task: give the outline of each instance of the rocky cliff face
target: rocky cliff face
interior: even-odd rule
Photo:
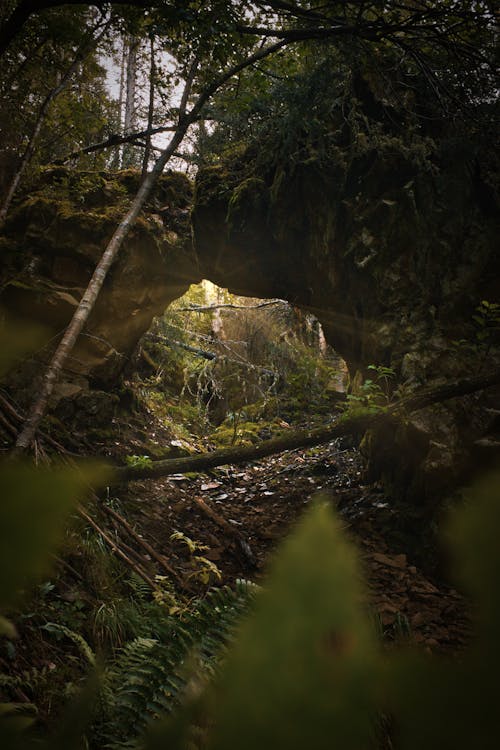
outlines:
[[[499,364],[498,321],[488,320],[488,308],[476,315],[482,299],[495,303],[500,297],[496,182],[499,170],[487,148],[463,138],[443,137],[438,140],[401,134],[396,137],[358,138],[321,156],[306,148],[292,162],[269,164],[249,149],[224,166],[206,168],[199,173],[193,200],[190,182],[182,175],[166,174],[115,263],[89,325],[74,352],[58,396],[78,395],[89,386],[106,388],[113,384],[151,321],[191,284],[205,277],[235,292],[261,297],[281,297],[319,317],[330,342],[349,365],[352,385],[360,384],[370,364],[391,367],[405,389],[466,376]],[[138,176],[131,172],[114,175],[68,172],[62,169],[49,171],[12,213],[1,241],[4,263],[0,304],[6,311],[47,325],[47,350],[68,321],[106,243],[137,186]],[[363,443],[372,476],[382,476],[398,495],[422,503],[438,499],[477,462],[496,450],[499,427],[498,392],[491,390],[420,412],[395,432],[367,435]],[[193,250],[189,212],[191,206],[195,245]],[[37,357],[31,373],[41,368]]]
[[[27,383],[51,350],[52,342],[66,326],[116,225],[138,187],[139,175],[131,171],[114,174],[72,172],[62,169],[47,170],[27,198],[19,203],[8,220],[1,240],[3,259],[1,307],[17,319],[43,324],[46,334],[45,347],[34,358],[32,365],[25,374]],[[189,211],[192,195],[192,185],[183,174],[169,173],[162,178],[153,196],[126,241],[107,279],[92,316],[67,365],[65,381],[59,385],[56,398],[76,396],[89,387],[105,388],[113,384],[131,356],[140,338],[151,325],[153,317],[162,313],[170,301],[182,295],[190,283],[199,279],[191,250]]]
[[[198,175],[193,220],[196,248],[202,275],[243,294],[280,297],[313,312],[321,320],[329,341],[348,363],[353,382],[366,375],[368,364],[390,366],[406,388],[464,377],[498,364],[498,322],[473,319],[482,300],[494,302],[500,299],[496,178],[491,152],[463,138],[444,137],[437,142],[427,138],[401,135],[370,142],[361,139],[320,159],[310,150],[299,160],[269,168],[251,154],[235,163],[206,169]],[[368,435],[364,442],[372,476],[382,474],[398,494],[424,502],[441,496],[476,460],[485,436],[498,430],[498,392],[490,391],[418,413],[396,434]],[[488,453],[496,440],[488,440]]]

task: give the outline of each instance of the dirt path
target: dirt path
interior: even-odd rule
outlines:
[[[471,636],[466,603],[459,594],[448,586],[429,580],[407,555],[403,541],[395,542],[394,535],[386,531],[397,526],[397,514],[377,486],[364,484],[362,463],[358,452],[334,442],[314,449],[293,451],[257,462],[244,468],[224,467],[206,474],[193,476],[175,475],[166,479],[132,483],[120,497],[137,529],[168,559],[195,594],[206,588],[205,577],[212,583],[218,582],[209,569],[210,562],[218,568],[221,582],[230,584],[240,577],[258,581],[265,571],[269,557],[318,492],[324,493],[336,507],[345,521],[347,531],[357,544],[366,573],[371,598],[382,631],[387,640],[410,639],[433,651],[461,650]],[[173,532],[179,532],[188,539],[170,539]],[[219,524],[206,511],[206,507],[219,518]],[[190,543],[198,546],[193,555],[188,548]]]

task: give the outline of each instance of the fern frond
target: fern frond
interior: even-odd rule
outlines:
[[[49,622],[42,626],[42,629],[48,632],[65,636],[74,642],[80,652],[91,666],[95,666],[96,662],[96,658],[94,653],[85,639],[79,634],[63,625],[57,623]]]
[[[208,676],[214,673],[225,644],[229,641],[237,621],[246,610],[256,587],[245,582],[238,582],[235,588],[226,587],[211,590],[202,600],[197,601],[182,619],[166,618],[169,626],[160,638],[136,638],[125,646],[105,672],[101,695],[101,711],[94,728],[95,738],[101,747],[124,748],[134,739],[144,732],[149,722],[160,715],[171,712],[178,706],[190,677],[185,666],[187,656],[191,652],[196,652],[198,668]]]

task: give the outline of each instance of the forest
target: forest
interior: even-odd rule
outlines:
[[[500,745],[497,684],[500,667],[500,310],[498,98],[498,9],[492,0],[130,0],[2,0],[0,15],[0,745],[7,750],[257,750],[492,750]]]

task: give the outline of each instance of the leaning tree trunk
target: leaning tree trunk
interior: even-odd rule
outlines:
[[[129,211],[120,223],[99,262],[69,325],[66,330],[45,373],[41,389],[30,411],[29,416],[16,441],[15,454],[26,451],[32,443],[38,426],[46,411],[47,405],[65,361],[71,352],[93,308],[108,272],[130,230],[134,224],[158,177],[162,172],[166,164],[181,142],[188,124],[176,132],[170,143],[156,163],[154,168],[143,181]]]

